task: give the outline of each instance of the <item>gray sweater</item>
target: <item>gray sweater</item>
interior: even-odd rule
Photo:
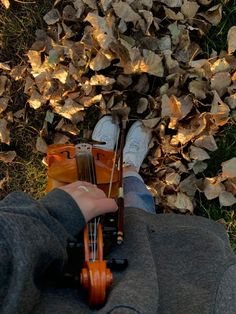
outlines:
[[[205,218],[170,214],[157,215],[151,214],[132,208],[126,208],[125,217],[125,239],[124,244],[112,252],[112,257],[128,258],[129,266],[125,271],[114,273],[114,282],[109,293],[107,302],[103,308],[98,311],[90,309],[83,301],[77,289],[61,287],[47,282],[42,279],[49,268],[56,272],[60,272],[67,258],[66,251],[67,240],[75,235],[84,227],[85,223],[82,213],[73,199],[64,191],[56,189],[38,202],[21,192],[12,193],[0,202],[0,313],[9,314],[33,313],[38,314],[60,313],[64,314],[91,313],[133,313],[190,314],[218,313],[231,314],[236,313],[236,256],[232,253],[226,233],[221,225]]]

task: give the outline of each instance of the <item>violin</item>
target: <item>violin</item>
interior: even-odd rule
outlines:
[[[47,155],[48,174],[47,191],[79,180],[89,182],[96,185],[105,192],[108,197],[116,198],[118,207],[117,213],[107,214],[101,217],[96,217],[90,221],[83,230],[82,243],[78,238],[76,243],[68,243],[69,258],[72,270],[66,271],[75,275],[73,276],[78,276],[78,266],[73,249],[83,250],[84,254],[84,259],[83,264],[80,270],[80,284],[87,292],[89,305],[93,307],[101,306],[106,302],[107,292],[113,281],[113,276],[110,268],[117,269],[122,269],[126,268],[128,264],[128,260],[116,260],[108,261],[104,260],[104,251],[108,252],[116,244],[120,245],[123,241],[123,226],[124,206],[123,189],[122,185],[123,177],[122,171],[123,157],[122,151],[124,144],[125,128],[123,123],[119,138],[116,147],[119,141],[120,152],[114,151],[108,151],[95,147],[89,143],[49,145]]]

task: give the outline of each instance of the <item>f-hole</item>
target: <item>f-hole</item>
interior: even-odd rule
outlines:
[[[66,158],[68,159],[72,159],[73,158],[70,153],[69,151],[64,151],[59,153],[62,154],[60,155],[66,154]]]

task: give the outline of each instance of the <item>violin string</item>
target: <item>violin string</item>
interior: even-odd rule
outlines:
[[[114,161],[113,163],[111,175],[109,185],[108,198],[110,198],[112,186],[113,179],[115,167],[116,160],[117,156],[118,146],[119,137],[120,133],[120,128],[117,134],[116,143],[116,145],[115,143],[116,147],[114,157]]]

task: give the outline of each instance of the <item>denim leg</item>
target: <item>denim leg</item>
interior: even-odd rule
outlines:
[[[152,213],[156,213],[154,200],[151,194],[146,187],[142,179],[139,175],[135,173],[133,177],[130,173],[128,176],[124,176],[123,183],[124,181],[124,203],[125,207],[131,207],[141,209],[147,212]]]

